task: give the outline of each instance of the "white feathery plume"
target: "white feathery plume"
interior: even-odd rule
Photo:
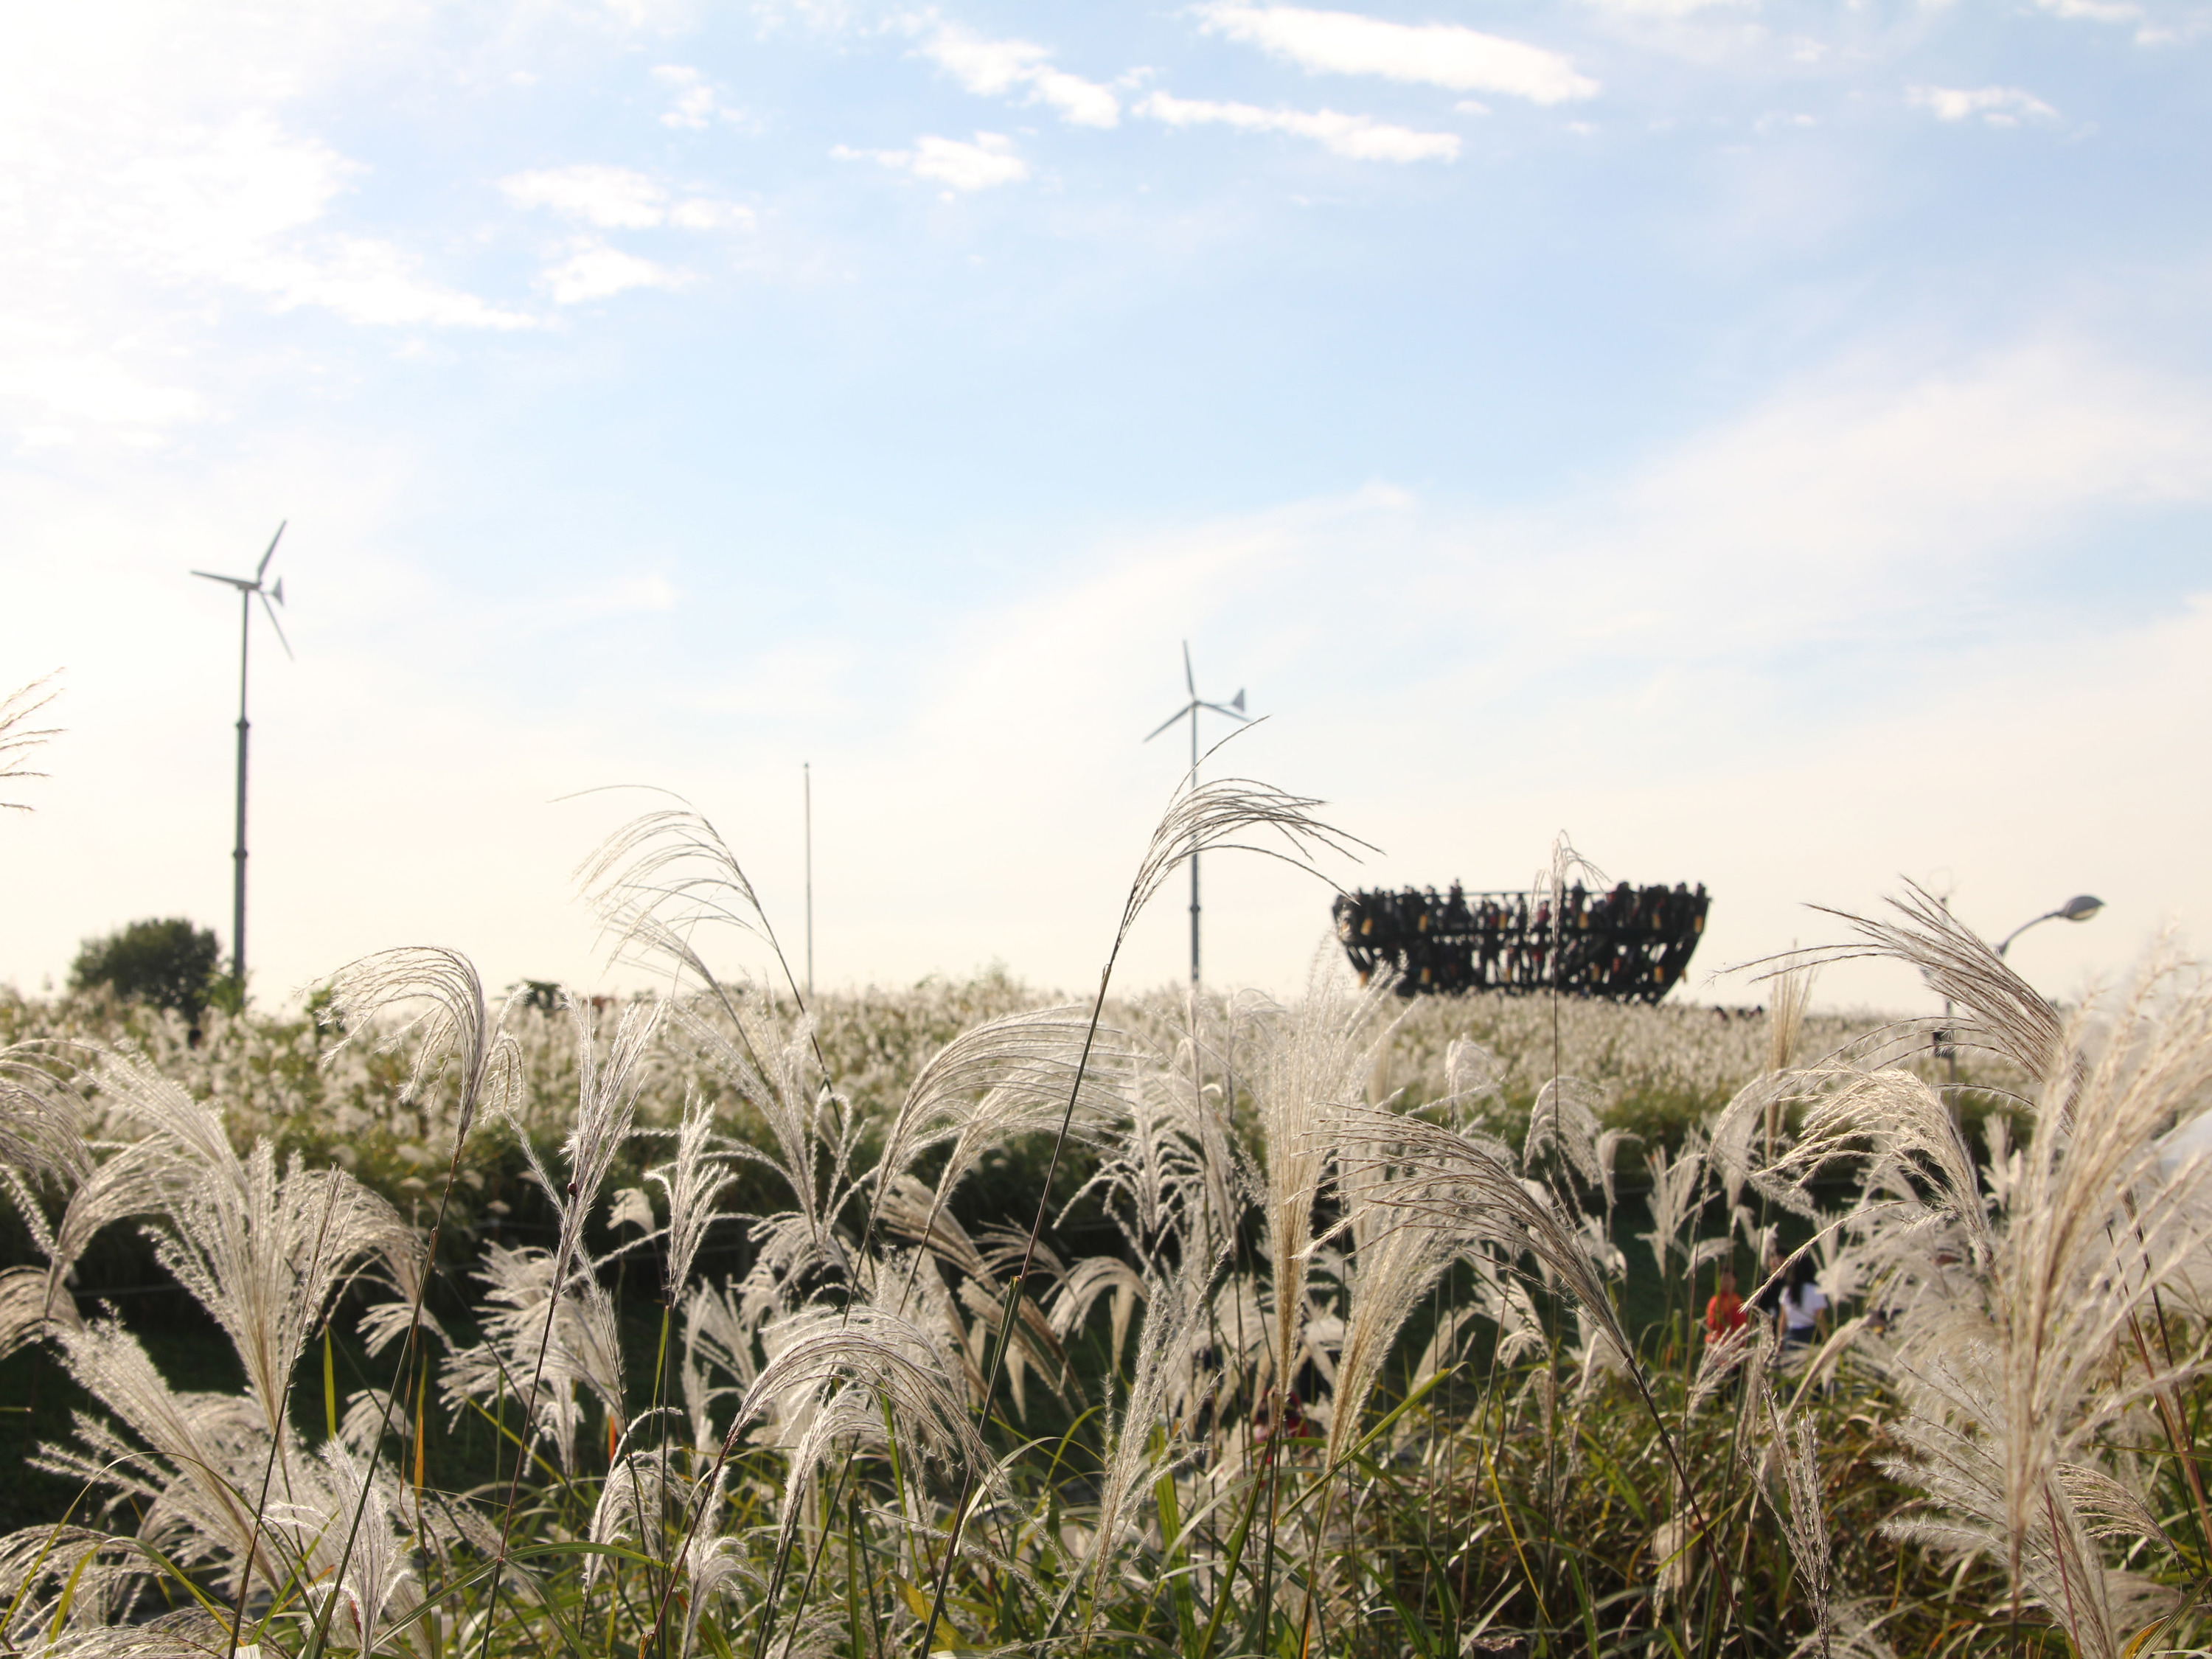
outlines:
[[[606,1225],[611,1232],[618,1232],[625,1226],[635,1228],[643,1237],[649,1237],[659,1231],[649,1194],[641,1186],[619,1188],[609,1202]]]
[[[506,1111],[514,1105],[522,1087],[521,1052],[504,1024],[506,1011],[491,1014],[477,969],[464,954],[445,947],[410,946],[374,953],[342,967],[330,981],[331,996],[319,1018],[345,1028],[345,1033],[324,1058],[326,1066],[356,1040],[374,1034],[377,1052],[395,1050],[411,1038],[416,1045],[415,1066],[399,1098],[412,1099],[450,1063],[458,1066],[454,1148],[465,1142],[479,1109]],[[404,1017],[387,1030],[380,1024],[380,1017],[396,1011]]]
[[[73,1073],[78,1069],[50,1044],[31,1041],[0,1047],[0,1163],[36,1178],[52,1174],[75,1186],[90,1176],[94,1162],[82,1134],[88,1108],[71,1080],[54,1073],[57,1066]]]
[[[1912,1455],[1898,1472],[1928,1493],[1935,1507],[1915,1535],[1992,1548],[2006,1563],[2018,1594],[2039,1601],[2065,1624],[2080,1652],[2112,1653],[2144,1605],[2133,1585],[2106,1572],[2069,1495],[2062,1468],[2090,1462],[2100,1435],[2148,1401],[2166,1409],[2171,1389],[2206,1369],[2203,1342],[2160,1360],[2141,1336],[2141,1317],[2212,1235],[2204,1188],[2212,1159],[2161,1162],[2158,1135],[2212,1088],[2212,988],[2195,969],[2161,956],[2105,1018],[2085,1012],[2040,1060],[2035,1127],[1996,1223],[1987,1218],[1962,1146],[1934,1119],[1928,1094],[1889,1073],[1845,1087],[1897,1169],[1911,1154],[1942,1221],[1972,1244],[1948,1267],[1931,1256],[1922,1274],[1949,1280],[1948,1295],[1917,1297],[1899,1325],[1893,1379],[1913,1403],[1912,1416],[1896,1431]],[[1978,1008],[1993,1030],[2033,1033],[2051,1013]],[[1936,1244],[1942,1236],[1924,1224],[1898,1229],[1901,1245],[1917,1231]],[[1848,1129],[1840,1117],[1821,1132],[1840,1145]]]
[[[952,1269],[959,1276],[953,1294],[970,1316],[966,1338],[979,1395],[982,1382],[981,1365],[991,1342],[1003,1327],[1003,1296],[994,1286],[1001,1275],[954,1217],[940,1206],[940,1197],[909,1176],[895,1181],[879,1200],[879,1218],[886,1232],[922,1246],[930,1257]],[[1007,1346],[1005,1362],[1018,1413],[1025,1413],[1024,1376],[1034,1368],[1062,1398],[1079,1391],[1055,1328],[1038,1304],[1024,1291],[1019,1303],[1012,1340]],[[909,1281],[919,1269],[919,1255],[908,1271]]]
[[[931,1148],[946,1146],[946,1163],[937,1185],[940,1202],[988,1150],[1018,1135],[1056,1130],[1074,1099],[1071,1132],[1082,1136],[1121,1114],[1128,1059],[1121,1034],[1103,1026],[1095,1035],[1080,1009],[1051,1007],[1018,1012],[985,1022],[960,1034],[929,1059],[917,1074],[886,1132],[878,1180],[906,1175],[915,1159]]]
[[[1194,1352],[1202,1332],[1207,1286],[1219,1263],[1192,1250],[1179,1262],[1172,1278],[1155,1282],[1148,1290],[1146,1312],[1127,1395],[1118,1413],[1112,1413],[1108,1434],[1111,1449],[1099,1497],[1091,1544],[1093,1558],[1085,1565],[1091,1583],[1091,1602],[1084,1628],[1087,1632],[1099,1617],[1104,1580],[1126,1526],[1124,1517],[1133,1495],[1149,1483],[1164,1461],[1178,1453],[1171,1437],[1157,1449],[1153,1443],[1154,1424],[1164,1417],[1173,1393],[1188,1387]],[[1071,1595],[1084,1573],[1071,1574],[1064,1595]]]
[[[54,671],[0,697],[0,783],[46,775],[25,765],[25,756],[60,733],[61,728],[32,728],[27,723],[32,716],[59,696],[61,688],[50,684],[60,671]],[[0,801],[0,809],[29,811],[27,804],[14,801]]]
[[[752,1004],[732,1001],[726,1011],[734,1037],[692,1006],[672,1005],[672,1023],[694,1051],[762,1116],[774,1146],[764,1151],[738,1140],[727,1144],[732,1158],[758,1164],[777,1172],[792,1194],[794,1210],[763,1219],[755,1238],[781,1235],[769,1249],[793,1261],[848,1267],[846,1247],[836,1236],[836,1224],[853,1190],[852,1164],[863,1129],[848,1101],[825,1083],[815,1050],[813,1017],[803,1016],[785,1030]]]
[[[1884,920],[1823,909],[1855,929],[1863,942],[1790,953],[1778,974],[1802,974],[1826,963],[1875,956],[1900,960],[1917,969],[1931,990],[1966,1011],[1953,1021],[1954,1041],[1960,1047],[1986,1048],[2046,1088],[2065,1044],[2064,1024],[2051,1006],[2009,969],[1992,948],[1953,916],[1942,902],[1917,884],[1907,881],[1905,896],[1889,901],[1897,919]],[[1924,1048],[1926,1021],[1895,1030]],[[2051,1103],[2063,1108],[2063,1093]]]
[[[1064,1345],[1084,1328],[1091,1308],[1101,1295],[1109,1295],[1110,1327],[1109,1370],[1119,1370],[1130,1322],[1137,1306],[1146,1299],[1149,1291],[1142,1276],[1119,1256],[1098,1255],[1082,1258],[1061,1278],[1053,1294],[1049,1312],[1053,1329]]]
[[[550,1440],[563,1468],[573,1470],[582,1411],[579,1387],[594,1395],[611,1420],[624,1420],[620,1346],[611,1302],[589,1272],[572,1273],[556,1294],[554,1257],[536,1246],[514,1249],[491,1243],[475,1277],[488,1286],[486,1300],[492,1307],[479,1321],[483,1341],[451,1354],[441,1372],[441,1398],[457,1412],[467,1400],[489,1401],[505,1394],[530,1402],[532,1378],[538,1383],[527,1430],[529,1438]]]
[[[240,1188],[212,1176],[169,1208],[172,1230],[156,1246],[161,1262],[208,1312],[232,1341],[270,1439],[281,1436],[291,1379],[309,1336],[355,1265],[396,1237],[412,1235],[392,1207],[342,1170],[307,1170],[295,1156],[280,1176],[273,1148],[264,1139],[240,1165]]]
[[[1833,1564],[1813,1425],[1801,1413],[1786,1420],[1769,1392],[1762,1389],[1787,1497],[1786,1504],[1777,1502],[1770,1491],[1765,1494],[1782,1526],[1814,1614],[1823,1651],[1827,1651],[1835,1621],[1832,1606]]]
[[[1403,1178],[1397,1159],[1397,1141],[1384,1128],[1396,1115],[1376,1109],[1344,1119],[1338,1133],[1338,1195],[1343,1218],[1334,1232],[1348,1237],[1352,1249],[1339,1276],[1348,1303],[1336,1367],[1323,1467],[1334,1469],[1357,1442],[1362,1415],[1403,1324],[1452,1262],[1474,1243],[1472,1236],[1438,1224],[1434,1215],[1410,1215],[1388,1201],[1394,1184]]]
[[[170,1389],[135,1338],[109,1320],[58,1333],[64,1365],[75,1379],[118,1419],[119,1426],[80,1414],[76,1425],[79,1447],[46,1447],[33,1465],[116,1492],[115,1503],[135,1498],[142,1510],[136,1534],[185,1565],[219,1565],[242,1583],[246,1563],[276,1583],[272,1542],[257,1524],[253,1498],[269,1450],[263,1415],[246,1398],[217,1395],[179,1395]]]
[[[311,1600],[319,1607],[332,1594],[352,1627],[353,1644],[365,1659],[384,1644],[380,1630],[388,1612],[404,1612],[421,1599],[406,1558],[410,1546],[404,1502],[398,1483],[384,1471],[369,1477],[361,1456],[340,1440],[322,1447],[313,1472],[319,1479],[295,1482],[292,1499],[270,1505],[270,1523],[289,1535]],[[348,1550],[343,1548],[356,1510],[363,1516]],[[346,1623],[334,1619],[330,1628],[342,1632]]]
[[[1535,1174],[1540,1156],[1547,1148],[1557,1149],[1587,1184],[1601,1184],[1607,1177],[1597,1148],[1603,1131],[1598,1114],[1603,1097],[1601,1091],[1577,1078],[1559,1077],[1546,1080],[1531,1108],[1521,1158],[1523,1169]]]
[[[63,1524],[26,1528],[0,1538],[0,1607],[10,1615],[0,1628],[0,1641],[11,1653],[46,1654],[55,1651],[64,1633],[90,1633],[129,1613],[132,1595],[142,1577],[143,1560],[112,1536],[95,1528]]]
[[[668,1201],[670,1216],[664,1278],[666,1292],[672,1302],[679,1297],[716,1212],[716,1205],[735,1179],[729,1168],[729,1158],[714,1150],[713,1108],[696,1096],[690,1098],[677,1137],[677,1155],[672,1163],[648,1172],[648,1179],[661,1186]],[[646,1226],[651,1228],[650,1204],[645,1206]]]
[[[1265,1247],[1273,1275],[1272,1358],[1284,1385],[1300,1363],[1315,1198],[1347,1114],[1367,1114],[1362,1086],[1389,1030],[1376,1030],[1376,1019],[1391,989],[1381,982],[1349,995],[1343,990],[1337,952],[1329,949],[1315,958],[1305,995],[1286,1018],[1273,1024],[1251,1069],[1251,1087],[1265,1150]]]
[[[74,1298],[47,1267],[21,1267],[0,1271],[0,1359],[31,1342],[40,1340],[52,1330],[81,1328],[82,1322]]]
[[[378,1243],[380,1271],[365,1275],[369,1283],[380,1284],[393,1293],[391,1299],[373,1303],[361,1314],[356,1328],[370,1356],[377,1355],[407,1331],[410,1319],[450,1349],[451,1338],[423,1304],[428,1267],[428,1240],[411,1228],[404,1228],[382,1235]]]
[[[1687,1255],[1681,1242],[1683,1231],[1694,1218],[1705,1163],[1705,1151],[1700,1139],[1692,1130],[1680,1151],[1671,1161],[1661,1148],[1647,1152],[1646,1162],[1652,1182],[1647,1201],[1654,1224],[1652,1231],[1638,1235],[1650,1246],[1656,1264],[1662,1276],[1667,1273],[1669,1255]]]

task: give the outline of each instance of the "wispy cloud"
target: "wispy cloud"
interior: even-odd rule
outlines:
[[[1118,125],[1121,111],[1118,99],[1110,88],[1052,66],[1048,48],[1022,40],[991,40],[932,17],[923,21],[928,33],[916,51],[952,76],[969,92],[987,97],[1023,94],[1024,102],[1045,104],[1073,125],[1109,129]]]
[[[1463,92],[1483,92],[1519,97],[1544,106],[1595,97],[1601,88],[1597,82],[1577,71],[1568,58],[1553,52],[1453,24],[1401,24],[1353,13],[1279,6],[1258,7],[1216,0],[1198,9],[1207,31],[1249,45],[1317,72],[1373,76]]]
[[[690,280],[687,274],[596,241],[580,246],[545,270],[539,280],[556,304],[568,305],[601,299],[639,288],[676,289]]]
[[[970,192],[1020,181],[1030,176],[1030,167],[1005,135],[978,131],[971,143],[928,134],[917,138],[908,149],[869,150],[836,146],[831,153],[839,159],[865,159],[945,185],[951,191]]]
[[[2021,88],[1995,86],[1971,89],[1917,85],[1908,89],[1908,99],[1914,106],[1928,109],[1941,120],[1958,123],[1978,116],[1990,125],[2014,126],[2023,118],[2057,118],[2057,110]]]
[[[673,198],[670,191],[644,174],[624,167],[592,164],[578,164],[513,175],[500,181],[504,194],[518,206],[542,208],[568,218],[606,229],[638,229],[669,226],[693,229],[751,227],[754,216],[744,205],[704,198]]]
[[[682,65],[659,65],[652,72],[654,77],[674,89],[675,103],[659,118],[662,125],[678,129],[704,130],[718,120],[732,121],[742,118],[742,112],[723,105],[711,85],[698,69]]]
[[[1422,131],[1326,109],[1315,112],[1265,108],[1243,103],[1182,99],[1158,91],[1136,106],[1136,114],[1176,127],[1219,124],[1244,131],[1284,133],[1314,140],[1335,154],[1356,160],[1400,162],[1456,159],[1462,143],[1455,134]]]

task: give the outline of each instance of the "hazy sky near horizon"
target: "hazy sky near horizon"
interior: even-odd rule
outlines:
[[[2205,726],[2212,704],[2212,6],[2132,0],[1814,5],[1778,0],[1364,0],[1351,10],[1218,0],[1143,6],[544,0],[307,6],[202,1],[14,9],[0,32],[0,679],[64,669],[54,740],[0,821],[0,983],[58,980],[81,939],[142,915],[186,914],[228,934],[237,602],[188,570],[249,571],[280,519],[291,662],[255,618],[251,954],[264,1005],[367,950],[441,942],[475,956],[487,976],[613,983],[569,872],[642,797],[558,798],[620,782],[681,791],[722,827],[795,953],[802,941],[800,765],[813,766],[817,975],[835,986],[1006,969],[1073,991],[1094,984],[1130,872],[1186,758],[1180,739],[1138,740],[1181,702],[1186,638],[1205,694],[1270,716],[1214,763],[1328,799],[1330,819],[1379,848],[1345,884],[1524,884],[1561,830],[1614,876],[1708,883],[1717,896],[1692,995],[1759,1000],[1724,965],[1838,934],[1809,904],[1866,910],[1906,878],[1936,881],[1992,936],[2083,890],[2109,902],[2096,921],[2028,934],[2014,960],[2054,994],[2122,973],[2166,924],[2212,933]],[[1206,865],[1208,977],[1293,988],[1326,929],[1327,890],[1275,866]],[[1121,969],[1133,989],[1184,971],[1181,884],[1144,921]],[[1909,975],[1841,969],[1821,1000],[1920,1006]]]

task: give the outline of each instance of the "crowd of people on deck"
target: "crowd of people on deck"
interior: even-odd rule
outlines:
[[[1492,990],[1522,992],[1556,988],[1569,994],[1622,1000],[1659,1001],[1680,978],[1705,927],[1710,900],[1705,887],[1620,884],[1593,893],[1578,884],[1559,894],[1556,915],[1553,893],[1488,892],[1468,895],[1456,880],[1442,896],[1435,888],[1340,893],[1333,905],[1337,933],[1364,985],[1378,969],[1395,975],[1400,994]]]

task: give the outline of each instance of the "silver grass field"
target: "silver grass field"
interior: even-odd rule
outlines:
[[[1137,915],[1194,848],[1298,862],[1357,847],[1300,797],[1233,780],[1179,791],[1121,896],[1101,896],[1099,985],[1081,1004],[1047,1007],[1002,980],[803,1003],[794,982],[726,983],[710,965],[722,927],[782,952],[738,860],[696,812],[657,810],[615,836],[580,873],[613,938],[675,988],[658,998],[547,1010],[493,996],[458,953],[407,946],[337,969],[299,1023],[211,1015],[196,1046],[174,1019],[94,999],[0,1004],[0,1155],[21,1249],[0,1278],[0,1344],[27,1492],[53,1503],[0,1539],[0,1642],[21,1655],[808,1656],[1101,1652],[1192,1659],[1332,1655],[2148,1653],[2202,1651],[2212,1515],[2196,1451],[2212,1359],[2212,981],[2175,948],[2077,1009],[2055,1010],[1924,895],[1836,924],[1835,946],[1767,965],[1759,1016],[1500,998],[1402,1000],[1318,953],[1299,997],[1114,996],[1114,963]],[[1939,1086],[1929,1026],[1808,1015],[1819,963],[1856,953],[1907,961],[1954,1003],[1966,1083]],[[1832,1317],[1813,1347],[1783,1352],[1763,1322],[1708,1343],[1701,1314],[1723,1264],[1753,1299],[1772,1251],[1814,1262]],[[183,1351],[100,1267],[135,1261],[222,1360],[185,1379],[156,1358]],[[1537,885],[1564,888],[1581,866],[1564,842]]]

